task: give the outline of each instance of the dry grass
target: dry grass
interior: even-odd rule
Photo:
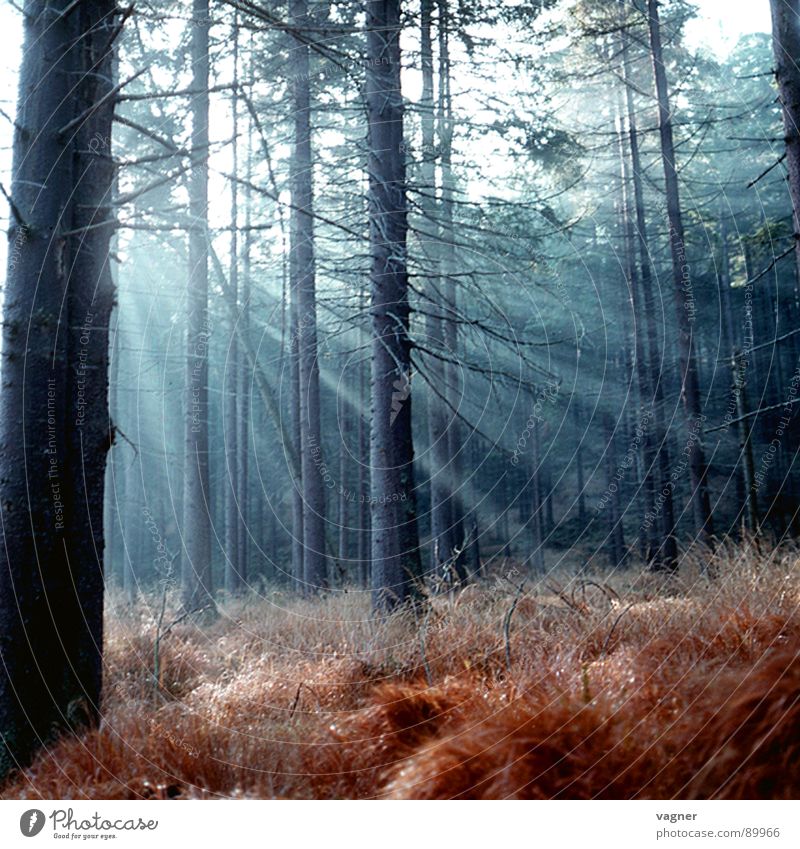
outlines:
[[[766,554],[732,548],[719,551],[711,563],[691,558],[674,579],[628,573],[589,580],[553,576],[517,600],[505,640],[504,625],[516,595],[511,583],[498,577],[456,595],[434,598],[426,613],[397,615],[386,621],[370,620],[367,598],[359,592],[337,593],[317,602],[301,601],[277,592],[258,600],[230,603],[214,624],[181,623],[163,640],[159,686],[153,680],[154,613],[146,604],[135,614],[110,610],[106,652],[106,690],[102,726],[80,737],[62,740],[1,790],[2,798],[366,798],[617,798],[798,797],[800,776],[793,766],[800,754],[800,579],[797,550],[788,547]]]

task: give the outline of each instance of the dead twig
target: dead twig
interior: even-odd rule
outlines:
[[[582,615],[586,615],[587,611],[585,603],[582,606],[569,597],[563,590],[551,584],[545,584],[546,588],[552,593],[560,598],[568,607]]]
[[[634,603],[630,603],[627,607],[622,610],[615,619],[604,642],[601,652],[601,657],[606,657],[608,646],[612,636],[618,624],[626,613],[633,607]]]
[[[518,586],[514,585],[516,588],[516,593],[512,603],[503,620],[503,630],[505,649],[506,666],[510,675],[511,672],[511,660],[510,633],[511,621],[518,603],[524,592],[525,586],[524,579]]]
[[[427,682],[429,687],[433,687],[433,678],[431,669],[428,661],[427,652],[426,638],[429,619],[432,611],[432,606],[428,605],[421,627],[418,630],[421,654],[423,668],[425,672]]]
[[[289,718],[292,718],[298,706],[300,698],[303,681],[298,684],[297,690],[289,713]]]

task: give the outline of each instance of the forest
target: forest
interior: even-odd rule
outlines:
[[[0,799],[794,799],[800,794],[800,415],[800,0],[752,0],[724,43],[709,35],[728,5],[708,0],[183,0],[5,0],[22,48],[0,99],[0,203],[8,236],[2,298],[0,422]]]

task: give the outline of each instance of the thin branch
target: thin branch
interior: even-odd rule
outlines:
[[[786,407],[796,403],[800,402],[800,398],[793,398],[781,403],[757,409],[737,418],[731,420],[723,424],[704,430],[704,433],[712,433],[726,428],[732,425],[766,412]]]
[[[19,225],[26,230],[30,230],[30,227],[22,216],[16,204],[11,196],[7,192],[2,183],[0,183],[0,191],[8,202],[12,213]]]
[[[792,245],[778,256],[773,258],[769,265],[755,276],[747,281],[745,285],[751,285],[763,277],[776,266],[779,261],[795,251],[795,245]]]
[[[784,152],[778,159],[747,184],[746,188],[750,188],[754,186],[763,178],[767,175],[776,167],[782,163],[785,159],[787,154]]]
[[[115,113],[114,118],[116,122],[136,130],[161,145],[174,154],[178,154],[184,152],[175,143],[165,137],[159,135],[153,131],[127,117]]]
[[[504,638],[506,666],[509,673],[511,673],[511,667],[512,663],[510,641],[510,628],[513,615],[520,599],[524,591],[525,583],[523,580],[518,586],[513,584],[516,589],[516,593],[512,603],[509,609],[504,616],[503,623],[503,632]]]
[[[148,69],[142,68],[132,76],[116,85],[98,100],[77,116],[57,131],[57,135],[64,136],[87,120],[94,112],[110,100],[115,98],[120,90],[143,74]]]

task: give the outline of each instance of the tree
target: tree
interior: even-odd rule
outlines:
[[[694,347],[693,325],[696,310],[689,267],[686,258],[686,246],[679,192],[669,97],[662,47],[658,0],[648,0],[648,15],[651,49],[658,105],[661,152],[665,181],[673,278],[678,331],[678,352],[681,375],[681,393],[687,429],[687,450],[692,492],[691,497],[695,530],[700,540],[709,544],[713,536],[713,523],[708,492],[707,472],[703,442],[704,422],[697,365]]]
[[[409,334],[406,174],[404,154],[403,104],[400,80],[400,0],[370,0],[367,4],[367,48],[366,101],[368,122],[369,217],[370,221],[372,358],[371,487],[373,601],[377,608],[392,608],[414,597],[421,570],[413,469],[411,344]]]
[[[656,304],[643,187],[644,178],[640,150],[639,134],[633,98],[634,84],[629,56],[630,36],[626,28],[622,28],[622,77],[625,87],[625,107],[628,131],[628,148],[630,156],[630,175],[633,186],[633,201],[635,212],[635,226],[640,272],[638,276],[641,294],[643,325],[641,332],[645,333],[649,344],[643,353],[647,356],[653,418],[653,442],[659,468],[652,470],[657,482],[652,491],[662,499],[661,522],[653,525],[661,530],[658,552],[653,553],[652,565],[672,569],[677,565],[677,555],[672,488],[667,483],[670,473],[669,431],[665,421],[663,377],[660,373],[660,365],[662,360],[656,321]]]
[[[646,524],[647,516],[655,510],[655,484],[657,471],[650,419],[652,395],[648,357],[645,347],[645,334],[642,326],[644,314],[640,284],[635,255],[635,236],[628,189],[629,179],[629,169],[625,138],[625,125],[622,107],[618,104],[621,190],[620,208],[626,281],[634,320],[633,332],[634,358],[639,397],[639,427],[642,433],[641,457],[642,471],[642,484],[641,488],[642,512],[645,520],[642,524],[643,561],[649,565],[657,564],[660,547],[656,526]],[[619,565],[620,561],[615,559],[614,566]],[[616,525],[611,532],[616,534]]]
[[[240,409],[243,396],[241,381],[241,367],[236,327],[231,331],[226,368],[228,381],[223,380],[225,407],[225,444],[227,459],[226,467],[228,484],[226,488],[225,557],[224,585],[227,593],[233,593],[240,589],[244,583],[241,543],[240,537],[244,534],[241,520],[247,497],[246,489],[242,485],[242,454],[247,445],[240,445]],[[232,128],[232,173],[237,176],[239,168],[239,122],[238,107],[239,33],[238,14],[235,13],[232,27],[233,63],[233,86],[231,94]],[[231,207],[230,266],[228,281],[231,298],[237,302],[239,297],[238,206],[238,183],[235,178],[231,183]],[[238,314],[233,320],[238,323]]]
[[[773,35],[773,48],[775,63],[775,76],[778,86],[784,125],[788,180],[793,209],[793,230],[798,273],[800,275],[800,69],[797,64],[800,53],[800,0],[770,0]]]
[[[209,15],[208,0],[193,0],[191,30],[192,88],[191,111],[192,123],[189,213],[189,264],[187,306],[187,353],[184,488],[183,558],[181,583],[183,604],[190,611],[208,604],[212,589],[211,554],[209,451],[208,350],[211,329],[208,318],[208,237],[209,75]]]
[[[303,523],[303,579],[306,592],[311,592],[327,586],[327,560],[325,552],[325,491],[320,472],[323,465],[320,408],[319,366],[317,352],[317,317],[315,283],[313,181],[313,172],[310,88],[310,52],[308,44],[309,18],[307,0],[291,0],[290,21],[296,35],[292,53],[292,81],[294,138],[291,162],[291,291],[296,303],[299,390],[300,438],[302,471]]]
[[[448,389],[445,364],[437,355],[446,351],[444,326],[445,311],[442,307],[444,281],[439,272],[441,247],[437,242],[436,155],[436,137],[434,91],[434,65],[432,35],[433,0],[422,0],[420,22],[422,89],[420,106],[422,137],[420,176],[420,209],[424,217],[422,249],[426,265],[427,287],[426,344],[435,350],[428,367],[431,386],[427,411],[431,463],[430,474],[431,564],[434,575],[441,576],[451,568],[456,542],[454,535],[451,486],[452,474],[448,422],[450,415],[446,402]]]
[[[530,494],[531,520],[532,530],[532,544],[530,562],[537,575],[543,575],[545,571],[544,547],[545,539],[541,490],[542,460],[538,417],[534,416],[531,431],[531,452],[530,467],[531,473],[528,483]],[[534,395],[538,395],[539,390],[534,386]]]
[[[456,197],[456,185],[452,162],[455,120],[453,116],[449,18],[448,0],[438,0],[439,84],[437,111],[437,131],[440,154],[441,184],[442,253],[441,264],[443,274],[441,287],[444,303],[443,327],[445,348],[449,360],[445,366],[445,380],[443,388],[450,411],[457,409],[461,401],[460,367],[457,363],[459,356],[458,312],[456,278],[457,261],[455,247],[454,208]],[[459,580],[464,581],[467,577],[466,566],[465,511],[461,492],[464,436],[460,419],[451,414],[447,432],[448,452],[448,476],[450,480],[450,531],[453,547],[458,553],[454,567]],[[470,533],[471,556],[477,557],[478,539]]]
[[[113,167],[110,150],[114,90],[112,58],[118,23],[116,5],[110,0],[88,0],[76,7],[67,0],[27,0],[24,9],[25,34],[14,142],[10,246],[4,302],[0,479],[3,543],[0,549],[0,715],[0,777],[29,760],[36,748],[64,730],[76,730],[100,717],[103,627],[103,499],[106,456],[115,431],[108,414],[108,329],[113,301],[113,286],[108,264],[109,243],[114,225],[111,210]]]

